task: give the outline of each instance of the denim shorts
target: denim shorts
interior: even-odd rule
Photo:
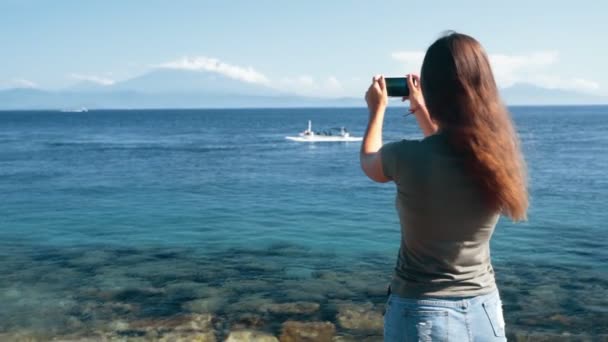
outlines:
[[[415,341],[506,341],[505,332],[505,325],[502,312],[502,306],[498,291],[496,290],[491,293],[467,298],[433,298],[415,299],[403,298],[390,293],[387,303],[384,321],[384,341],[392,342]]]

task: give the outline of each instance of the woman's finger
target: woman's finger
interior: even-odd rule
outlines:
[[[379,86],[381,91],[384,92],[386,89],[386,84],[385,79],[383,75],[380,75],[380,77],[378,81]]]
[[[382,90],[379,82],[377,80],[372,86],[374,90],[378,93],[382,93]]]
[[[407,81],[408,87],[410,90],[417,89],[417,85],[416,87],[414,80],[415,80],[415,75],[411,74],[407,75]]]
[[[413,74],[410,75],[410,76],[413,80],[415,86],[418,87],[420,86],[420,79],[419,75]]]

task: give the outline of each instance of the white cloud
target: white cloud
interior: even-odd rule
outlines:
[[[303,87],[312,87],[316,84],[314,80],[311,76],[307,75],[303,75],[293,78],[284,78],[280,81],[288,86],[290,85],[294,86]]]
[[[24,79],[18,78],[20,79],[13,79],[11,82],[11,86],[17,87],[20,88],[38,88],[39,86],[38,84],[30,80]]]
[[[109,78],[100,76],[90,75],[75,74],[71,74],[70,77],[77,80],[90,82],[105,86],[107,86],[111,85],[115,83],[115,81]]]
[[[326,84],[328,88],[338,90],[342,90],[342,82],[341,84],[335,76],[330,76],[326,79],[328,80],[324,83]]]
[[[586,92],[590,92],[598,90],[600,86],[597,82],[590,80],[579,78],[570,78],[562,76],[557,76],[546,70],[555,65],[559,62],[559,53],[556,51],[538,51],[533,53],[512,55],[504,54],[489,54],[490,63],[498,86],[502,88],[511,86],[516,83],[528,83],[545,88],[556,89],[565,89]],[[415,70],[420,70],[421,68],[425,53],[421,51],[399,51],[391,54],[392,58],[404,64],[404,71]]]
[[[489,57],[497,83],[503,87],[507,87],[517,82],[528,82],[532,83],[532,80],[528,78],[540,69],[555,64],[558,60],[558,53],[554,51],[544,51],[521,55],[490,54]]]
[[[534,75],[530,77],[530,83],[546,88],[551,89],[559,89],[580,91],[587,92],[594,92],[600,89],[600,85],[597,82],[580,78],[567,78],[559,76],[543,75]]]
[[[391,53],[392,58],[404,64],[405,68],[406,68],[405,72],[414,72],[419,73],[422,65],[425,54],[425,52],[421,51],[402,51],[398,52]]]
[[[600,84],[597,82],[590,80],[583,79],[579,78],[575,78],[571,80],[571,83],[573,87],[573,89],[586,89],[589,91],[595,91],[600,89]]]
[[[251,83],[263,84],[267,86],[281,91],[290,92],[300,95],[307,96],[320,96],[325,97],[340,96],[344,96],[345,92],[343,85],[336,77],[332,75],[325,78],[317,78],[304,74],[300,75],[275,78],[271,78],[256,70],[252,66],[245,67],[226,63],[216,58],[211,58],[203,56],[195,57],[183,57],[175,60],[151,66],[154,68],[171,69],[197,71],[205,71],[220,74],[235,79]]]
[[[334,76],[330,76],[325,79],[317,80],[311,76],[307,75],[302,75],[295,77],[286,77],[281,79],[277,85],[282,90],[293,92],[300,95],[309,96],[316,96],[327,97],[344,96],[345,94],[344,88],[341,82]]]
[[[172,61],[157,65],[154,67],[161,68],[197,71],[205,71],[218,73],[226,76],[235,79],[251,83],[268,84],[269,80],[265,75],[257,71],[250,66],[244,67],[229,64],[214,58],[210,58],[203,56],[196,57],[185,57]]]

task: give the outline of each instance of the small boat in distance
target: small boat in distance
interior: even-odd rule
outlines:
[[[302,132],[297,136],[290,136],[284,137],[288,140],[300,142],[355,142],[362,141],[362,137],[352,137],[345,127],[333,128],[325,131],[317,132],[312,131],[312,124],[310,120],[308,122],[308,129]]]
[[[88,112],[88,109],[85,107],[80,107],[82,108],[68,109],[62,109],[61,112],[72,113],[81,113]]]

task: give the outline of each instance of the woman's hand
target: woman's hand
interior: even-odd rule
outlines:
[[[406,97],[403,97],[403,101],[410,100],[410,113],[414,114],[422,131],[425,136],[433,135],[438,131],[439,127],[431,118],[426,106],[420,84],[420,79],[418,75],[412,74],[407,75],[408,86],[410,95]]]
[[[378,75],[373,78],[372,83],[367,91],[365,95],[365,99],[367,103],[370,115],[371,117],[375,116],[379,114],[383,114],[386,108],[388,101],[388,96],[384,76]]]
[[[410,95],[405,97],[403,97],[402,101],[410,100],[410,113],[414,113],[414,114],[418,113],[422,109],[426,110],[426,106],[424,100],[424,99],[420,85],[420,79],[418,75],[414,74],[406,75],[407,79],[408,87]]]

